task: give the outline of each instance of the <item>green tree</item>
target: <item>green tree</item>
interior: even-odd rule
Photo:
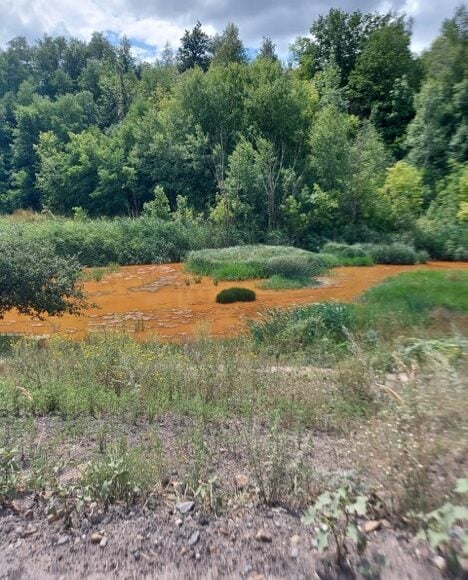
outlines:
[[[357,59],[355,67],[350,75],[347,91],[352,112],[364,118],[372,117],[374,123],[381,133],[387,144],[391,144],[403,134],[409,121],[413,115],[412,103],[414,93],[418,83],[418,69],[410,49],[410,32],[406,29],[404,21],[400,20],[376,29],[369,37],[361,53]]]
[[[43,240],[27,241],[18,235],[14,239],[0,238],[0,320],[10,309],[17,308],[19,312],[30,316],[59,315],[64,313],[77,314],[86,306],[85,297],[80,285],[81,267],[75,257],[66,258],[57,256],[51,246],[45,244]]]
[[[179,71],[182,72],[197,66],[205,71],[209,68],[210,58],[209,54],[211,46],[211,42],[209,36],[202,30],[202,26],[199,20],[196,25],[191,31],[186,30],[181,40],[181,45],[178,50],[177,58]]]
[[[268,60],[278,61],[278,57],[276,53],[276,46],[270,37],[263,37],[261,45],[256,58],[270,59]]]
[[[234,23],[228,23],[221,35],[217,35],[212,39],[211,48],[213,56],[212,60],[212,64],[217,65],[224,66],[231,63],[236,63],[241,64],[246,62],[246,54],[245,49],[241,40],[239,37],[239,29]]]
[[[292,48],[300,67],[300,74],[305,78],[311,78],[326,66],[331,63],[338,68],[340,75],[340,85],[345,86],[359,56],[372,32],[382,26],[392,21],[393,15],[389,13],[384,15],[370,14],[364,14],[359,11],[348,13],[339,9],[332,8],[326,16],[320,15],[310,28],[311,37],[302,37],[298,38]]]
[[[390,208],[390,220],[393,226],[400,229],[408,228],[412,226],[422,211],[424,196],[423,172],[403,161],[399,161],[387,169],[384,186],[378,191]]]

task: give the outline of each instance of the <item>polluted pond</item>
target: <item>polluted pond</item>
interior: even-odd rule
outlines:
[[[351,301],[367,289],[388,277],[404,272],[418,269],[443,270],[456,268],[468,270],[468,263],[434,262],[428,264],[412,266],[390,265],[377,265],[370,267],[337,267],[320,279],[318,286],[287,290],[262,289],[260,280],[250,280],[241,282],[244,287],[255,291],[256,301],[227,304],[216,304],[216,297],[222,290],[232,287],[232,282],[213,282],[212,278],[189,275],[182,264],[124,266],[103,276],[100,280],[87,279],[84,284],[89,301],[94,307],[87,310],[80,316],[47,317],[43,320],[31,319],[14,311],[9,312],[0,323],[0,333],[13,334],[49,335],[57,333],[79,339],[94,331],[123,330],[139,340],[145,340],[153,337],[165,340],[182,340],[202,333],[211,337],[235,337],[244,331],[248,320],[257,318],[261,312],[274,307],[285,307],[329,300]]]

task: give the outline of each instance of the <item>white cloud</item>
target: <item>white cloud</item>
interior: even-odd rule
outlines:
[[[277,0],[239,0],[235,2],[226,0],[168,0],[0,0],[0,46],[4,46],[13,37],[24,34],[31,42],[45,34],[62,34],[88,40],[94,31],[111,31],[120,36],[124,34],[142,43],[162,48],[167,41],[176,47],[186,28],[191,28],[199,18],[204,24],[204,29],[210,34],[221,30],[229,20],[238,24],[244,43],[249,47],[258,47],[263,35],[272,37],[282,55],[286,55],[289,43],[299,35],[307,34],[310,24],[320,14],[324,14],[333,6],[344,10],[383,11],[391,9],[402,10],[414,18],[413,49],[418,51],[428,46],[438,32],[442,19],[452,15],[459,0],[320,0],[291,0],[287,3]],[[143,51],[134,50],[135,54],[144,57]]]

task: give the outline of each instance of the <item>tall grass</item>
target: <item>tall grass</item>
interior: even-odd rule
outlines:
[[[328,242],[322,247],[321,252],[337,257],[340,266],[369,266],[375,263],[380,264],[396,264],[407,265],[420,263],[424,263],[430,258],[426,251],[417,251],[412,247],[408,245],[399,243],[385,244],[356,244],[350,245],[342,243]]]
[[[429,324],[431,320],[430,313],[436,309],[445,309],[468,314],[468,272],[455,270],[444,272],[425,271],[407,272],[391,278],[365,292],[357,304],[347,304],[336,302],[327,302],[297,307],[287,310],[273,309],[264,314],[262,320],[250,323],[249,327],[251,336],[256,343],[272,347],[279,351],[293,352],[298,348],[306,348],[316,346],[331,353],[337,350],[347,349],[356,334],[365,339],[374,333],[389,337],[395,332],[401,331],[415,324]]]
[[[77,255],[82,265],[95,267],[106,266],[111,263],[123,264],[164,263],[181,261],[190,250],[211,246],[222,245],[222,233],[216,226],[196,221],[188,223],[165,221],[155,218],[143,216],[137,219],[125,218],[88,220],[84,221],[52,217],[30,220],[24,219],[0,218],[0,236],[14,243],[18,236],[51,244],[59,255]]]
[[[193,273],[212,276],[216,280],[242,280],[255,278],[262,279],[278,276],[286,280],[295,280],[308,281],[325,270],[328,264],[320,255],[293,247],[279,246],[246,245],[215,250],[209,249],[190,252],[186,262],[186,268]]]

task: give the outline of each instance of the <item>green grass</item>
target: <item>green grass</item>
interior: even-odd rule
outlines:
[[[420,263],[424,263],[430,258],[426,251],[417,251],[412,247],[401,243],[383,244],[356,244],[350,245],[342,243],[332,242],[328,242],[322,247],[321,251],[326,254],[335,256],[340,266],[369,266],[375,263],[380,264],[395,264],[408,265]]]
[[[258,284],[258,288],[266,290],[291,290],[304,288],[314,286],[316,286],[316,282],[315,282],[309,278],[301,278],[293,279],[284,277],[280,275],[273,275],[272,277]]]
[[[369,306],[378,306],[383,309],[401,313],[403,317],[402,321],[411,320],[418,316],[424,316],[434,308],[443,308],[468,314],[468,272],[463,270],[439,271],[426,271],[422,270],[415,272],[406,272],[386,280],[380,284],[366,291],[360,301]]]
[[[249,328],[251,336],[256,343],[284,352],[294,352],[298,347],[305,348],[313,346],[324,352],[339,354],[352,348],[352,341],[357,336],[365,341],[371,339],[371,335],[390,337],[396,333],[405,331],[413,325],[427,325],[431,322],[430,313],[436,309],[445,309],[464,314],[468,313],[468,272],[454,270],[445,272],[429,271],[406,272],[391,278],[365,292],[356,304],[327,302],[292,308],[287,310],[275,309],[266,312],[261,320],[250,323]]]
[[[293,281],[298,281],[302,287],[315,276],[323,272],[328,266],[327,260],[317,254],[296,248],[283,246],[274,246],[253,245],[249,246],[238,246],[215,250],[210,249],[190,252],[185,265],[188,271],[199,275],[212,276],[215,281],[226,280],[267,279],[277,277],[271,284],[277,286],[281,282],[289,284]]]

